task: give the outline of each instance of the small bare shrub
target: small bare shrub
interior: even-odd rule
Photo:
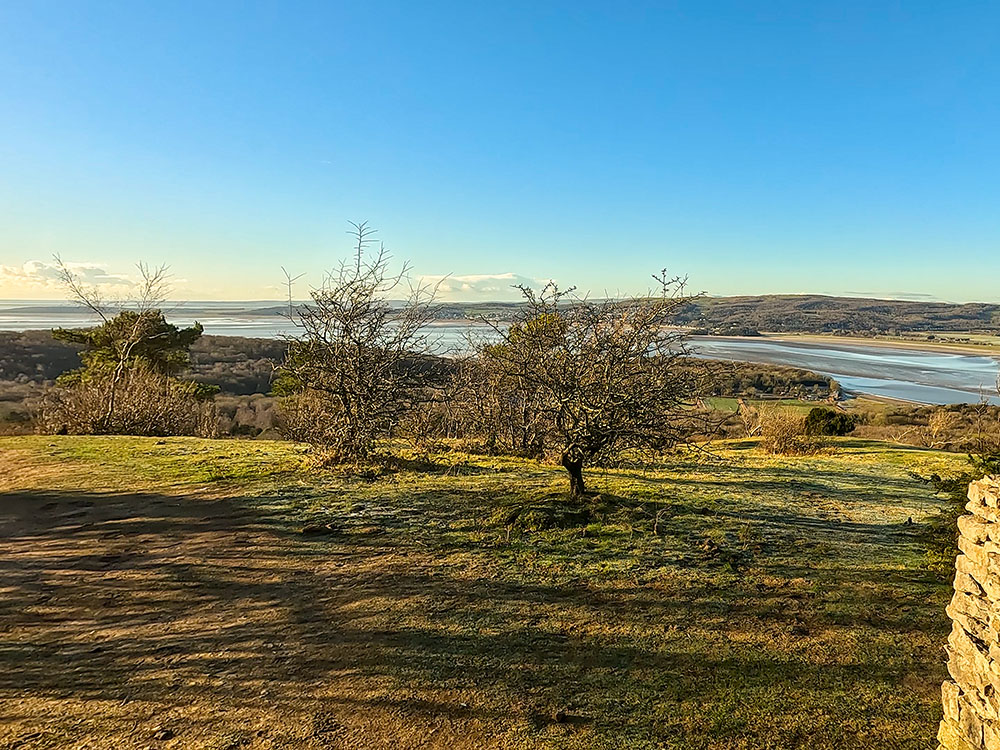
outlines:
[[[760,430],[761,438],[760,447],[768,453],[786,455],[804,455],[815,451],[816,443],[806,435],[806,421],[804,416],[791,409],[779,407],[761,407],[760,412]]]
[[[41,432],[63,434],[120,434],[156,436],[187,435],[210,437],[216,436],[218,420],[213,404],[198,384],[179,380],[141,367],[128,369],[117,375],[109,373],[96,375],[48,390],[39,402],[38,423]],[[106,380],[115,377],[115,409],[109,413],[107,409],[107,395],[111,387]]]
[[[988,473],[995,473],[1000,472],[1000,411],[989,404],[983,397],[973,408],[972,433],[970,437],[971,451],[980,465],[988,467]],[[1000,394],[1000,378],[998,378],[996,393]]]
[[[928,418],[928,431],[930,442],[932,447],[943,447],[949,443],[949,436],[961,424],[961,415],[947,409],[942,408],[934,411]]]
[[[751,438],[760,434],[761,428],[761,413],[760,409],[746,403],[743,399],[739,399],[738,404],[738,417],[747,438]]]
[[[438,402],[431,401],[418,404],[403,416],[396,430],[397,435],[410,441],[417,449],[427,452],[434,452],[447,449],[443,439],[447,433],[447,418],[444,410]]]
[[[412,284],[407,264],[393,270],[390,253],[372,237],[374,231],[364,223],[354,225],[355,250],[353,259],[343,262],[328,274],[321,286],[312,290],[309,304],[292,305],[289,276],[289,315],[298,330],[289,340],[287,355],[278,372],[275,390],[282,397],[283,420],[287,436],[316,445],[329,462],[364,462],[374,455],[378,439],[389,437],[408,413],[426,394],[430,374],[420,356],[430,351],[426,328],[434,316],[434,289]],[[402,304],[389,301],[402,296]]]

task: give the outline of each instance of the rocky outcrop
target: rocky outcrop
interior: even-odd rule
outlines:
[[[948,668],[951,678],[942,685],[944,717],[940,725],[938,739],[943,750],[1000,750],[1000,476],[974,482],[970,485],[966,509],[971,513],[958,519],[960,553],[957,558],[953,598],[946,611],[953,622],[947,646]]]

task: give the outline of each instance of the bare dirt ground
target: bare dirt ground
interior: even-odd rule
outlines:
[[[264,748],[476,748],[497,745],[498,725],[533,720],[527,707],[482,705],[484,693],[412,689],[401,692],[384,673],[385,663],[447,648],[445,643],[423,643],[420,629],[394,629],[389,621],[405,613],[407,600],[431,613],[454,597],[476,596],[474,590],[459,591],[429,575],[429,562],[417,555],[353,543],[350,550],[324,549],[238,509],[231,500],[195,500],[168,496],[21,493],[1,496],[0,564],[3,568],[0,617],[0,748],[145,748],[149,747]]]

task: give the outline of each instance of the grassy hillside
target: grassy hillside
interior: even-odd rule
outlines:
[[[355,477],[316,468],[305,449],[290,443],[32,436],[0,439],[0,558],[5,566],[0,611],[0,747],[342,748],[928,748],[935,743],[949,582],[924,568],[922,526],[942,505],[911,473],[954,473],[962,460],[952,455],[843,439],[826,453],[802,459],[779,459],[758,453],[751,442],[727,443],[714,454],[680,454],[645,472],[625,467],[592,475],[596,495],[583,510],[562,502],[563,472],[534,462],[456,454],[399,457],[397,469]]]
[[[1000,326],[1000,305],[983,303],[958,304],[941,302],[872,299],[809,294],[786,294],[722,297],[704,297],[692,302],[682,314],[682,322],[712,329],[721,329],[734,333],[744,329],[767,331],[886,333],[890,331],[996,331]],[[441,311],[441,317],[458,319],[487,317],[502,320],[510,318],[517,307],[517,303],[446,303]]]
[[[280,428],[276,399],[269,395],[276,367],[284,357],[286,341],[220,336],[202,336],[191,348],[191,369],[182,377],[207,385],[219,386],[220,394],[214,399],[218,433],[226,435],[253,435]],[[0,434],[20,434],[33,432],[32,420],[37,414],[39,401],[46,390],[59,375],[80,366],[79,346],[55,340],[49,331],[0,332]],[[779,396],[785,398],[824,399],[829,395],[832,384],[830,378],[800,369],[773,365],[719,361],[690,360],[687,364],[688,373],[704,381],[707,367],[711,371],[711,382],[705,384],[705,395],[730,396]],[[454,361],[443,358],[422,357],[419,361],[421,367],[445,374],[454,371]]]
[[[839,297],[820,295],[760,295],[756,296],[704,297],[691,304],[683,313],[681,322],[713,330],[738,332],[742,329],[779,332],[883,334],[893,332],[940,332],[973,331],[996,333],[1000,325],[1000,305],[981,303],[962,304]]]
[[[274,363],[282,359],[287,345],[283,340],[207,335],[197,340],[191,348],[191,366],[190,377],[197,382],[219,386],[224,393],[232,395],[245,395],[270,392]],[[53,380],[68,370],[80,367],[79,345],[56,340],[48,330],[19,332],[0,331],[0,381],[42,383]]]

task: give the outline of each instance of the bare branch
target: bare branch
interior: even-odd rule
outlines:
[[[353,223],[354,255],[350,262],[342,261],[324,276],[321,286],[310,291],[311,302],[293,309],[289,293],[289,312],[299,331],[289,340],[289,353],[279,372],[279,382],[284,382],[292,396],[285,404],[294,435],[326,449],[333,458],[351,460],[367,458],[374,450],[377,439],[391,434],[401,418],[421,396],[425,378],[420,363],[433,348],[425,330],[435,315],[434,300],[435,288],[412,281],[408,263],[392,269],[391,256],[382,243],[375,246],[374,232],[365,222]],[[402,295],[402,302],[392,303],[393,295]]]
[[[88,287],[68,266],[62,259],[60,255],[56,254],[53,257],[59,274],[60,280],[64,287],[70,300],[90,310],[101,318],[105,323],[108,319],[105,308],[105,301],[98,288],[94,287]]]
[[[657,288],[644,297],[593,300],[577,294],[574,287],[563,289],[550,280],[539,291],[520,285],[524,303],[515,322],[506,328],[489,320],[497,341],[481,343],[472,366],[479,386],[472,386],[474,407],[482,417],[489,444],[518,449],[554,450],[571,477],[571,494],[583,493],[583,466],[613,460],[625,449],[664,448],[689,438],[700,415],[692,401],[697,385],[690,368],[679,366],[687,357],[683,332],[672,325],[675,312],[688,301],[683,295],[683,280],[663,272],[655,276]],[[511,422],[517,425],[516,434],[509,431]]]

